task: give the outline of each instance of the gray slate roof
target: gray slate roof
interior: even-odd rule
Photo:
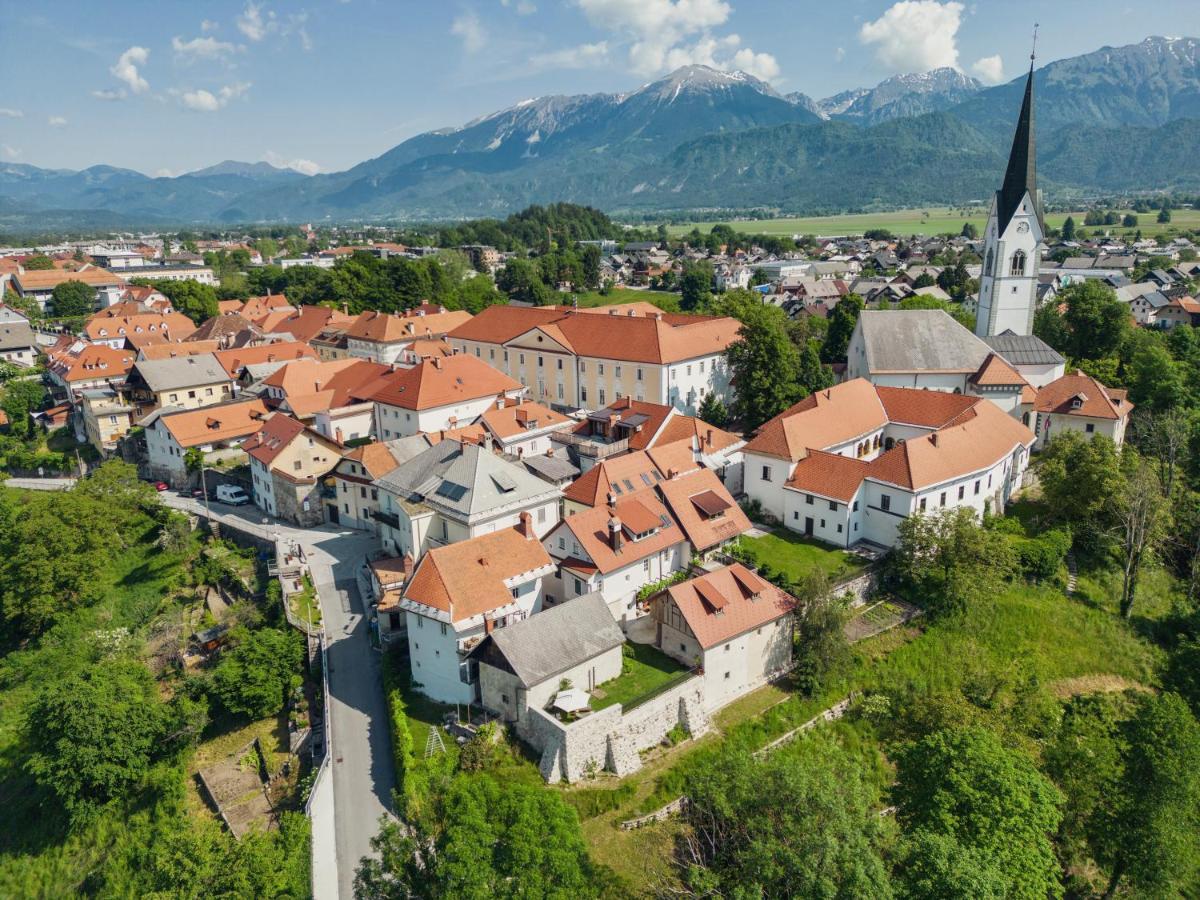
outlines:
[[[509,626],[497,629],[470,654],[473,658],[516,675],[524,687],[531,688],[624,643],[624,636],[599,592],[593,592],[559,604]]]
[[[212,353],[192,356],[157,360],[143,360],[135,363],[135,368],[151,391],[158,392],[211,384],[230,380],[229,376]]]
[[[0,350],[10,350],[36,347],[36,340],[33,332],[29,324],[24,322],[2,322],[0,326]]]
[[[376,481],[379,486],[403,499],[415,500],[455,514],[464,519],[503,507],[524,506],[536,498],[557,496],[557,489],[526,470],[475,444],[465,444],[455,440],[444,440],[413,457]]]
[[[857,328],[862,330],[867,366],[870,372],[905,372],[922,371],[973,372],[979,369],[991,350],[989,346],[942,310],[864,310],[860,315]]]
[[[1013,366],[1029,365],[1055,365],[1062,364],[1066,361],[1060,354],[1038,337],[1033,335],[1018,335],[1009,330],[1000,334],[987,337],[983,339],[991,348]]]

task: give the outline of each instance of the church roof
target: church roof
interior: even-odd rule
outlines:
[[[1031,65],[1003,184],[997,196],[998,234],[1003,234],[1027,191],[1034,205],[1038,221],[1044,234],[1045,230],[1036,184],[1036,158],[1033,99],[1033,89],[1034,73]]]

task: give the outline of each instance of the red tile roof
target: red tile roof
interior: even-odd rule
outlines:
[[[887,424],[889,417],[884,407],[882,391],[864,379],[858,378],[809,395],[763,425],[745,447],[745,451],[794,460],[802,458],[809,448],[825,448],[850,441],[877,430]],[[931,395],[937,392],[912,392]]]
[[[1078,369],[1044,386],[1038,390],[1034,407],[1038,412],[1117,420],[1129,414],[1134,407],[1125,398],[1125,392],[1107,388],[1097,380]],[[1076,399],[1080,405],[1075,406]]]
[[[767,582],[740,564],[734,564],[673,586],[665,594],[677,607],[700,646],[708,650],[744,633],[789,615],[797,607],[795,598]],[[665,602],[664,594],[653,602]]]
[[[667,509],[650,488],[617,501],[614,507],[601,505],[568,516],[558,527],[568,529],[586,553],[599,572],[606,574],[653,555],[685,540],[686,536],[671,517]],[[631,539],[634,533],[625,521],[627,516],[639,526],[647,526],[651,515],[660,522],[658,530],[636,542]],[[615,513],[615,517],[622,525],[623,538],[620,552],[614,552],[610,542],[609,524]],[[663,525],[661,517],[666,517],[667,524]]]
[[[663,479],[666,473],[660,470],[645,451],[638,451],[621,456],[608,458],[598,463],[578,478],[564,490],[564,498],[589,506],[598,506],[606,503],[610,495],[617,497],[630,494],[652,486]]]
[[[871,464],[860,459],[829,453],[812,448],[806,457],[798,462],[786,485],[797,490],[848,503],[854,498],[863,480],[869,473]]]
[[[523,389],[520,383],[474,356],[458,355],[444,359],[438,358],[423,361],[415,367],[396,370],[383,378],[380,386],[371,391],[369,398],[386,405],[415,410],[432,409]]]
[[[659,486],[668,506],[695,549],[702,552],[725,542],[750,529],[751,523],[712,470],[702,469],[662,482]]]

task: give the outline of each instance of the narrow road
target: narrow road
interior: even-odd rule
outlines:
[[[356,572],[369,552],[379,545],[376,537],[363,532],[329,526],[307,529],[297,528],[269,517],[253,506],[233,507],[214,502],[210,505],[213,518],[231,527],[299,544],[304,550],[320,600],[326,631],[331,725],[330,762],[332,778],[337,879],[327,871],[316,871],[314,880],[319,900],[332,895],[331,886],[336,883],[336,896],[349,900],[353,897],[353,878],[360,859],[370,853],[370,840],[377,832],[381,816],[391,814],[391,796],[395,784],[386,706],[382,689],[379,654],[371,647],[366,608],[356,586]],[[203,515],[203,502],[164,492],[162,501],[174,508]],[[326,865],[320,846],[314,846],[314,866]],[[316,841],[329,831],[314,824]]]

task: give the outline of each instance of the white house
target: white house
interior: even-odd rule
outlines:
[[[1040,450],[1056,435],[1071,430],[1081,432],[1086,438],[1098,434],[1110,438],[1119,449],[1122,445],[1130,414],[1135,406],[1127,400],[1127,392],[1123,389],[1108,388],[1078,369],[1039,389],[1034,407],[1036,418],[1034,429],[1037,439],[1036,448]]]
[[[375,402],[375,436],[383,440],[408,436],[421,432],[436,432],[454,429],[472,423],[495,403],[498,396],[514,399],[524,394],[525,388],[517,381],[476,358],[461,355],[448,358],[432,358],[411,368],[395,370],[376,383],[374,388],[351,395],[356,399],[369,399]]]
[[[441,703],[472,703],[478,701],[478,664],[466,657],[487,634],[540,612],[543,601],[542,580],[553,572],[554,564],[537,539],[529,515],[517,526],[431,550],[421,561],[413,576],[403,589],[400,605],[404,613],[413,684],[423,693]]]
[[[144,427],[149,466],[152,476],[179,486],[186,482],[188,474],[185,457],[188,450],[196,447],[203,453],[238,447],[259,430],[268,414],[266,405],[259,398],[229,402],[199,409],[178,411],[160,408],[138,423]]]

